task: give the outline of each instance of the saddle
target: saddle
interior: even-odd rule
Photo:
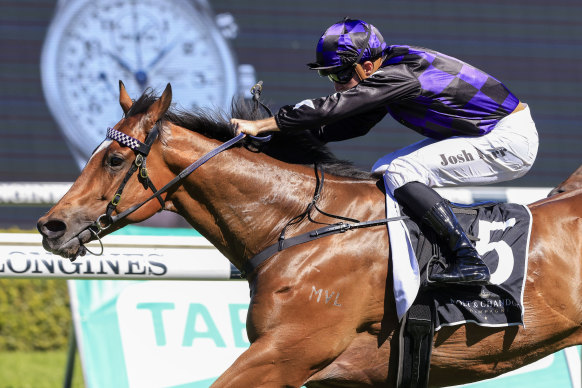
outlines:
[[[419,264],[421,283],[418,294],[413,304],[401,321],[399,332],[399,362],[396,387],[426,388],[428,383],[434,333],[444,325],[451,326],[472,322],[478,325],[495,326],[523,325],[523,288],[527,263],[527,248],[531,226],[531,216],[528,209],[521,205],[489,202],[469,206],[465,205],[451,204],[453,210],[468,236],[473,240],[477,249],[492,272],[491,284],[483,286],[466,285],[442,286],[435,285],[428,280],[428,274],[443,270],[444,257],[436,242],[436,237],[431,231],[423,229],[409,219],[405,221]]]

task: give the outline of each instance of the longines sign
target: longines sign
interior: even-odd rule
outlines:
[[[142,279],[188,280],[197,279],[230,279],[233,273],[230,263],[202,237],[157,237],[153,240],[151,236],[108,236],[103,240],[105,247],[103,255],[99,256],[88,254],[73,262],[45,251],[42,247],[39,236],[32,234],[0,234],[0,277],[38,277],[53,278]],[[99,246],[91,245],[90,249],[94,252],[100,252]]]

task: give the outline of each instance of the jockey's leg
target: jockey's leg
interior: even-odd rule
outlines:
[[[489,278],[486,268],[459,225],[451,209],[438,194],[429,187],[439,187],[493,183],[511,180],[522,176],[531,168],[536,156],[538,145],[537,133],[528,108],[502,119],[494,130],[485,135],[473,137],[452,137],[438,141],[433,139],[426,139],[385,156],[376,162],[373,168],[373,172],[385,174],[388,189],[408,210],[417,216],[417,221],[422,222],[434,229],[437,234],[457,255],[457,259],[449,271],[438,278],[439,281],[454,282],[465,282],[469,280],[483,281]]]
[[[420,182],[410,182],[394,191],[394,196],[412,215],[414,219],[431,228],[437,235],[441,244],[446,246],[453,254],[451,261],[444,272],[429,276],[429,280],[444,283],[464,283],[483,284],[488,282],[490,278],[490,271],[479,255],[460,225],[450,206],[437,192]]]

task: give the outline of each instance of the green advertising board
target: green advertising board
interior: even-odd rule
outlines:
[[[75,280],[70,282],[70,286],[77,337],[87,387],[155,387],[164,388],[187,387],[192,388],[207,387],[249,346],[245,329],[245,321],[249,298],[248,287],[246,281],[151,281]],[[526,386],[530,388],[565,387],[580,388],[580,351],[579,347],[559,352],[521,369],[494,379],[466,386],[473,388],[492,388],[512,386]]]

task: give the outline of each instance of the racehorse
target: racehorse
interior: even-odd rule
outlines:
[[[179,213],[238,268],[243,270],[251,257],[277,241],[281,231],[288,223],[287,235],[299,235],[314,229],[316,224],[337,222],[326,214],[338,214],[359,220],[375,220],[385,216],[385,196],[381,180],[337,160],[306,132],[274,134],[271,141],[261,145],[252,140],[240,142],[213,157],[167,191],[130,213],[132,206],[152,197],[145,180],[150,179],[151,186],[162,187],[192,163],[235,136],[226,118],[202,112],[180,112],[170,108],[171,96],[170,84],[158,99],[149,91],[133,102],[120,82],[120,103],[125,116],[115,125],[113,139],[100,144],[66,195],[37,223],[46,250],[71,259],[85,253],[84,244],[125,225],[145,220],[161,209]],[[247,275],[251,294],[246,328],[251,345],[215,382],[212,387],[379,387],[394,386],[398,354],[397,320],[392,285],[389,239],[385,225],[346,231],[282,250]],[[489,328],[471,324],[443,328],[435,334],[429,386],[448,386],[487,379],[528,364],[561,349],[582,343],[582,190],[574,190],[530,205],[533,221],[524,302],[524,326]],[[141,144],[151,143],[146,174],[128,174],[141,153],[121,143],[133,138]],[[313,164],[322,167],[326,177],[317,199],[317,207],[326,213],[317,213],[310,205],[318,183]],[[243,106],[234,107],[233,116],[251,119],[258,115]],[[310,218],[292,219],[306,210],[313,210]],[[151,141],[152,128],[160,129],[158,139]],[[114,209],[104,217],[106,207]]]
[[[552,190],[548,195],[548,197],[564,192],[582,188],[582,165],[577,169],[565,180]]]

